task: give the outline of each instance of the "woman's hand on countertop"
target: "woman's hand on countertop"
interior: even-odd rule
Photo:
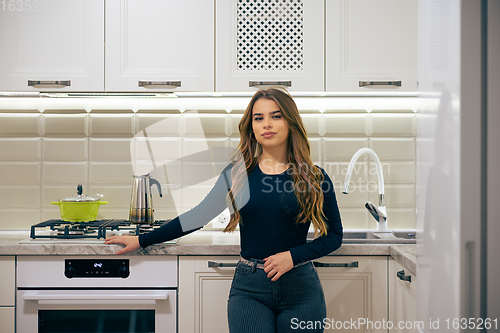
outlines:
[[[139,238],[138,236],[114,236],[104,240],[104,244],[122,244],[126,246],[122,249],[116,252],[117,255],[119,255],[134,251],[140,247]]]
[[[290,251],[284,251],[286,252],[281,252],[263,259],[265,262],[264,267],[264,271],[268,274],[267,277],[272,278],[271,281],[276,281],[284,274],[293,268],[293,260]]]

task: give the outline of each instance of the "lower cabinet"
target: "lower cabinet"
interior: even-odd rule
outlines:
[[[327,308],[327,316],[323,323],[326,331],[339,331],[337,321],[346,327],[346,331],[363,332],[387,332],[387,329],[376,329],[378,323],[387,322],[387,282],[388,260],[386,256],[331,256],[316,260],[318,273],[323,286]],[[178,307],[179,319],[178,325],[179,332],[214,333],[228,332],[227,321],[227,301],[234,272],[234,265],[238,260],[239,256],[179,256],[179,285],[178,289],[179,299]],[[365,322],[361,326],[360,320]]]
[[[397,262],[392,259],[389,262],[389,319],[393,324],[393,328],[388,331],[392,333],[409,333],[418,332],[417,328],[420,324],[417,319],[417,300],[416,295],[417,285],[416,276],[410,272]]]
[[[325,332],[388,332],[384,325],[387,321],[387,310],[388,300],[387,286],[388,256],[330,256],[315,260],[318,273],[323,286],[327,311],[327,317],[324,322]]]
[[[228,332],[227,315],[227,301],[231,284],[235,269],[233,264],[237,263],[239,256],[219,256],[215,257],[199,256],[179,256],[178,312],[178,332],[189,333],[187,332],[219,333]],[[231,267],[209,267],[209,262],[214,262],[215,265],[222,264],[229,264]]]
[[[15,331],[15,281],[15,256],[0,256],[0,328],[0,332],[5,333],[14,333]]]

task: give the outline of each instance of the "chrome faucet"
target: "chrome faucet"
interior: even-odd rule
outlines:
[[[348,194],[349,185],[353,169],[356,162],[361,155],[365,153],[369,154],[374,160],[376,165],[376,169],[378,178],[379,196],[379,204],[377,208],[373,203],[368,201],[365,206],[378,223],[377,226],[377,232],[390,232],[387,228],[387,216],[384,198],[384,185],[382,169],[380,161],[378,157],[374,151],[368,148],[362,148],[356,152],[349,163],[344,183],[343,193]]]

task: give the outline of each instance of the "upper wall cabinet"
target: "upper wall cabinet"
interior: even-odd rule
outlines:
[[[156,91],[160,90],[175,91],[214,91],[214,4],[213,0],[106,0],[106,76],[105,91]]]
[[[281,85],[296,91],[324,91],[324,0],[298,0],[252,1],[216,0],[216,91],[248,91],[249,87],[257,89],[264,85]]]
[[[2,46],[0,50],[0,90],[11,91],[81,91],[104,90],[104,1],[98,0],[60,0],[42,1],[34,0],[32,1],[4,1],[0,6],[0,42]]]
[[[382,89],[394,91],[417,91],[417,7],[416,0],[326,0],[326,91],[369,91],[373,89]]]

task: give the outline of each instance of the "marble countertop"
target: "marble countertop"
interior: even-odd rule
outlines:
[[[239,233],[224,234],[219,231],[198,231],[182,237],[176,244],[158,244],[139,249],[129,254],[131,255],[240,255]],[[119,245],[104,245],[102,241],[95,241],[83,244],[77,243],[55,243],[40,241],[20,244],[21,241],[25,242],[29,240],[29,233],[22,231],[1,231],[0,236],[0,255],[113,255],[123,246]],[[344,243],[339,249],[331,253],[330,256],[341,255],[368,255],[391,256],[410,271],[416,274],[416,244],[358,244]]]
[[[416,250],[416,245],[402,244],[400,245],[394,245],[390,246],[390,256],[393,258],[404,267],[409,270],[412,274],[417,275],[416,269],[417,265]]]

